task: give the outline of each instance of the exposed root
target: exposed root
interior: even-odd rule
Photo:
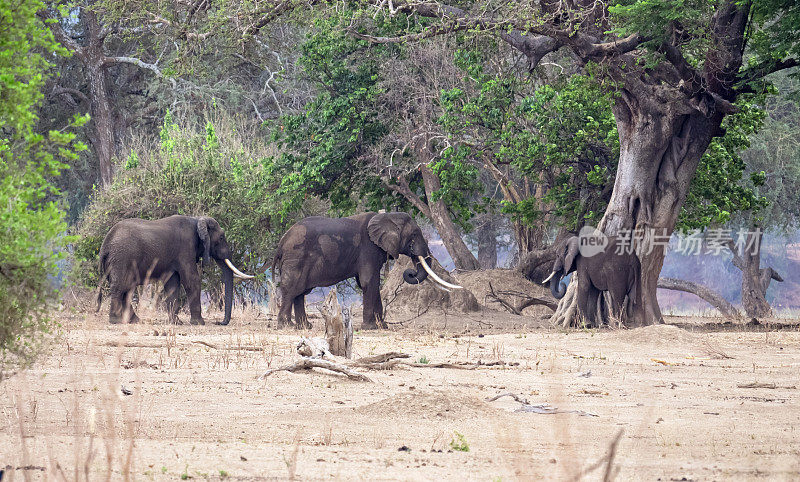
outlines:
[[[568,285],[565,296],[559,301],[558,306],[550,319],[552,325],[568,328],[573,327],[579,327],[580,323],[576,293],[577,291],[577,280],[572,280]]]

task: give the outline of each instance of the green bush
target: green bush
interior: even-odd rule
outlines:
[[[277,184],[269,173],[269,160],[274,152],[258,128],[238,125],[237,120],[226,116],[209,114],[204,126],[183,126],[168,113],[156,143],[141,139],[132,141],[134,146],[126,159],[118,162],[121,168],[109,192],[96,192],[77,226],[78,241],[74,245],[74,262],[71,279],[82,287],[94,287],[97,283],[97,257],[104,237],[114,224],[125,218],[159,219],[174,214],[212,216],[222,225],[233,253],[233,262],[241,269],[252,274],[270,265],[275,247],[287,224],[296,221],[295,216],[281,223],[276,215],[277,203],[266,202]],[[322,209],[320,203],[308,202],[296,216],[316,214]],[[219,270],[209,270],[206,274],[209,286],[218,287]],[[211,288],[212,294],[217,294],[217,288]]]
[[[52,198],[59,193],[49,181],[67,166],[62,162],[74,160],[77,156],[75,152],[86,148],[84,144],[74,142],[75,136],[69,132],[52,131],[45,135],[35,132],[36,109],[42,98],[41,92],[50,64],[46,57],[65,53],[55,41],[48,27],[36,14],[45,7],[41,1],[21,0],[11,5],[4,3],[0,7],[0,121],[0,379],[6,373],[29,363],[42,345],[44,335],[52,330],[52,321],[47,312],[57,296],[54,279],[58,272],[56,264],[68,239],[64,235],[67,228],[63,212]],[[73,127],[83,124],[88,118],[76,117],[72,123]]]

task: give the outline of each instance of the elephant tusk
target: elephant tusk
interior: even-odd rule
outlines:
[[[543,279],[542,284],[546,284],[556,273],[555,271],[552,271],[550,275],[544,280]]]
[[[433,271],[427,264],[422,256],[418,256],[418,258],[426,272],[436,281],[443,286],[448,288],[457,289],[463,289],[463,287],[449,283],[443,280],[437,275]]]
[[[251,279],[255,277],[253,276],[244,274],[235,267],[227,257],[225,260],[226,265],[230,268],[235,276],[239,278],[246,279]]]

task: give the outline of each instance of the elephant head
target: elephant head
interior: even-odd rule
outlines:
[[[552,294],[556,299],[560,299],[564,297],[566,293],[566,285],[562,282],[562,278],[575,270],[575,260],[579,252],[579,238],[576,236],[572,236],[565,241],[563,245],[559,247],[551,274],[541,283],[545,284],[550,283],[550,289]]]
[[[441,279],[429,266],[433,259],[427,243],[420,228],[411,216],[405,212],[378,213],[369,220],[367,228],[370,239],[393,259],[397,259],[401,253],[410,257],[414,262],[414,269],[408,269],[404,271],[403,276],[404,281],[410,284],[418,284],[425,280],[429,275],[436,281],[447,288],[462,288]]]
[[[233,276],[247,280],[254,277],[245,274],[238,270],[230,260],[231,250],[227,242],[224,231],[216,220],[210,217],[198,217],[196,230],[199,241],[197,245],[197,256],[203,260],[203,265],[207,265],[212,257],[222,270],[225,293],[225,313],[223,324],[228,324],[231,317],[233,290]]]

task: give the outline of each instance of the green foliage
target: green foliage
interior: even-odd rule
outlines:
[[[158,145],[141,142],[128,156],[125,169],[119,173],[109,192],[97,192],[82,217],[77,232],[80,238],[74,245],[75,264],[72,279],[83,286],[95,286],[97,282],[97,258],[103,238],[115,223],[126,218],[157,219],[175,214],[212,216],[222,225],[233,253],[233,262],[241,269],[252,272],[270,262],[275,245],[286,226],[277,221],[277,206],[267,202],[275,186],[269,174],[271,148],[262,141],[263,134],[237,125],[235,119],[224,116],[208,118],[202,129],[182,126],[168,113],[163,124]],[[301,208],[294,216],[302,214]],[[291,216],[287,222],[297,219]]]
[[[469,452],[470,448],[464,435],[456,431],[455,431],[453,437],[449,443],[450,448],[455,451],[465,452]]]
[[[797,32],[800,27],[800,5],[794,0],[760,0],[752,4],[752,18],[753,26],[749,47],[755,55],[751,60],[751,65],[761,62],[771,62],[792,57],[796,58],[800,57],[800,37]],[[795,75],[800,74],[800,72],[795,71]]]
[[[5,370],[21,366],[31,361],[41,344],[42,335],[51,331],[52,323],[46,312],[57,295],[53,279],[58,273],[56,262],[62,257],[60,251],[69,239],[64,236],[66,229],[62,211],[52,197],[59,194],[49,180],[68,167],[64,161],[74,160],[85,145],[75,142],[75,134],[63,131],[50,131],[46,136],[33,131],[37,118],[35,109],[42,99],[41,91],[49,66],[48,55],[65,53],[54,40],[49,28],[35,15],[46,6],[40,1],[22,0],[13,4],[4,3],[0,8],[0,131],[0,270],[0,378]],[[87,121],[88,117],[75,117],[69,127],[78,127]]]
[[[456,88],[443,92],[440,100],[446,112],[439,119],[457,146],[449,151],[449,156],[456,159],[488,157],[497,166],[510,166],[531,185],[541,185],[547,190],[543,197],[530,196],[518,203],[503,201],[503,211],[532,226],[542,224],[545,213],[554,216],[557,224],[576,229],[587,222],[599,222],[610,192],[603,188],[613,181],[619,149],[616,127],[611,110],[611,97],[591,74],[573,76],[527,93],[527,82],[516,73],[487,74],[483,68],[484,60],[474,51],[460,50],[457,54],[458,64],[475,84],[471,92]]]
[[[299,114],[283,116],[273,128],[273,138],[284,151],[274,159],[273,173],[283,181],[273,195],[283,200],[282,215],[289,215],[309,196],[318,196],[330,201],[334,215],[350,215],[357,206],[368,209],[397,208],[411,211],[414,207],[393,196],[384,183],[389,181],[386,170],[390,160],[398,171],[407,171],[405,175],[413,192],[423,191],[420,171],[411,165],[414,160],[393,143],[393,131],[406,129],[402,123],[405,113],[395,111],[386,101],[393,83],[384,76],[384,64],[394,58],[404,58],[403,47],[395,45],[372,45],[349,34],[345,30],[357,12],[346,10],[314,21],[314,29],[302,47],[301,66],[318,89],[315,97]],[[478,180],[478,170],[453,151],[446,150],[428,166],[439,178],[441,189],[434,193],[428,202],[443,200],[460,224],[468,229],[467,220],[473,216],[472,202],[474,193],[482,189]],[[392,36],[414,22],[400,15],[395,18],[379,16],[370,19],[376,32]]]
[[[380,93],[377,58],[379,53],[371,52],[367,55],[367,42],[356,39],[342,31],[343,15],[316,19],[313,31],[301,48],[303,53],[300,61],[309,77],[315,80],[320,88],[317,95],[300,114],[284,116],[273,128],[273,140],[285,150],[274,158],[273,172],[282,178],[280,185],[272,196],[283,199],[282,216],[288,216],[297,209],[308,196],[316,195],[331,200],[333,210],[348,215],[355,207],[355,195],[376,186],[366,180],[368,173],[358,165],[368,147],[376,143],[385,135],[387,128],[377,117],[375,105],[376,98]]]
[[[765,111],[757,105],[763,102],[763,97],[741,96],[737,104],[739,111],[726,117],[723,123],[724,135],[713,139],[707,150],[702,157],[677,223],[676,228],[684,232],[695,229],[701,229],[713,225],[720,225],[728,223],[734,213],[746,211],[755,213],[767,206],[767,199],[756,194],[756,188],[764,184],[763,173],[753,172],[747,177],[746,172],[747,167],[741,153],[750,146],[750,138],[761,126],[765,117]]]
[[[711,18],[719,6],[718,2],[705,0],[621,0],[608,5],[614,27],[613,32],[623,37],[632,34],[637,33],[650,39],[643,45],[655,51],[663,42],[672,40],[673,25],[681,30],[681,38],[680,47],[689,62],[696,65],[702,61],[709,46]]]

